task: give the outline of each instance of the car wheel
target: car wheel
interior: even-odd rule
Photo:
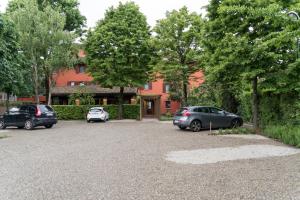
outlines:
[[[199,132],[201,129],[201,122],[197,120],[195,120],[191,122],[190,127],[193,132]]]
[[[53,127],[53,124],[49,125],[44,125],[46,126],[44,127],[48,129]]]
[[[25,123],[24,128],[27,130],[32,130],[34,128],[33,123],[31,120],[27,120]]]
[[[182,130],[184,130],[188,127],[179,126],[179,128]]]
[[[90,120],[87,120],[87,123],[90,123]]]
[[[5,129],[6,128],[5,124],[3,120],[0,120],[0,129]]]
[[[237,119],[233,119],[231,123],[231,128],[236,128],[241,126],[239,125],[241,125],[239,120]]]

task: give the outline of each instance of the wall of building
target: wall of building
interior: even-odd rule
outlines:
[[[57,87],[67,86],[70,81],[79,82],[91,82],[93,79],[89,74],[85,73],[80,73],[74,69],[65,69],[67,70],[62,70],[59,72],[53,75],[53,78],[55,82]]]
[[[164,92],[164,80],[162,79],[157,79],[156,81],[152,82],[151,81],[152,87],[151,89],[147,89],[141,88],[139,90],[139,94],[142,95],[161,95],[160,106],[160,113],[162,114],[166,114],[167,112],[171,112],[173,115],[180,107],[180,102],[176,101],[171,101],[171,106],[168,110],[166,107],[166,101],[169,101],[169,94]],[[189,79],[189,90],[193,90],[195,88],[200,86],[204,81],[204,76],[203,72],[199,71],[191,75]]]

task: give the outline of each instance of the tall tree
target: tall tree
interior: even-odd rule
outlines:
[[[190,13],[187,8],[188,7],[184,7],[179,10],[174,10],[166,13],[166,18],[159,20],[157,24],[154,28],[155,35],[154,42],[157,49],[160,60],[157,65],[157,71],[163,75],[165,79],[172,81],[176,77],[176,82],[180,82],[182,92],[183,100],[182,104],[185,105],[187,104],[188,92],[188,84],[190,75],[199,69],[197,63],[201,53],[200,42],[200,33],[203,23],[202,17],[195,13]]]
[[[26,68],[24,68],[25,64],[19,45],[18,40],[18,35],[12,22],[7,19],[0,13],[0,91],[6,92],[7,96],[7,101],[6,105],[8,110],[8,106],[9,98],[10,94],[18,94],[22,89],[26,89],[25,80],[25,76],[29,74],[27,74]]]
[[[259,89],[278,91],[284,88],[291,91],[296,89],[291,87],[297,85],[297,80],[288,78],[296,74],[299,78],[299,68],[296,69],[299,64],[299,60],[296,60],[295,53],[295,39],[298,34],[299,37],[299,22],[292,22],[287,13],[287,8],[279,1],[269,1],[253,0],[249,1],[235,0],[227,0],[223,1],[211,1],[217,3],[211,8],[218,8],[210,10],[208,26],[206,30],[206,38],[204,43],[205,57],[207,64],[206,72],[216,80],[224,77],[233,85],[239,83],[239,78],[252,84],[252,109],[253,121],[256,131],[259,127]],[[274,84],[280,79],[285,81],[279,81],[284,87]],[[292,6],[292,2],[288,5]]]
[[[150,39],[150,31],[146,21],[146,17],[140,12],[138,6],[132,2],[129,2],[124,4],[120,3],[117,8],[111,7],[106,11],[104,19],[100,20],[97,25],[96,28],[88,33],[86,44],[87,58],[89,66],[89,71],[96,81],[105,87],[111,87],[116,86],[120,87],[119,104],[119,119],[122,119],[123,107],[122,109],[124,87],[135,87],[143,85],[147,81],[149,69],[150,71],[149,63],[151,59],[151,52],[152,52],[149,41]]]
[[[61,68],[68,66],[72,59],[72,55],[71,46],[75,36],[68,31],[64,31],[65,23],[65,17],[60,12],[55,10],[49,5],[42,9],[43,11],[39,10],[37,2],[34,0],[26,0],[26,4],[19,1],[20,7],[9,12],[7,14],[15,23],[20,36],[20,44],[28,61],[30,61],[32,69],[35,88],[35,99],[36,103],[39,103],[39,87],[41,79],[45,81],[46,98],[49,104],[51,103],[51,81],[53,72]]]

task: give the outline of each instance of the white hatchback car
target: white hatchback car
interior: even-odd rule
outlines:
[[[109,113],[106,112],[103,108],[104,107],[91,107],[87,115],[87,121],[88,123],[92,121],[104,121],[104,122],[109,120]]]

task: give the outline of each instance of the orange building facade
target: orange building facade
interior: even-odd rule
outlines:
[[[139,88],[138,92],[138,96],[139,94],[141,100],[141,104],[142,116],[147,118],[148,117],[158,117],[165,114],[169,113],[174,114],[180,107],[181,103],[178,101],[172,101],[169,94],[170,86],[169,84],[165,82],[162,78],[160,78],[156,80],[147,84],[142,88]],[[189,90],[191,90],[195,88],[200,86],[204,81],[204,77],[203,73],[200,71],[191,75],[190,79],[189,80]]]

